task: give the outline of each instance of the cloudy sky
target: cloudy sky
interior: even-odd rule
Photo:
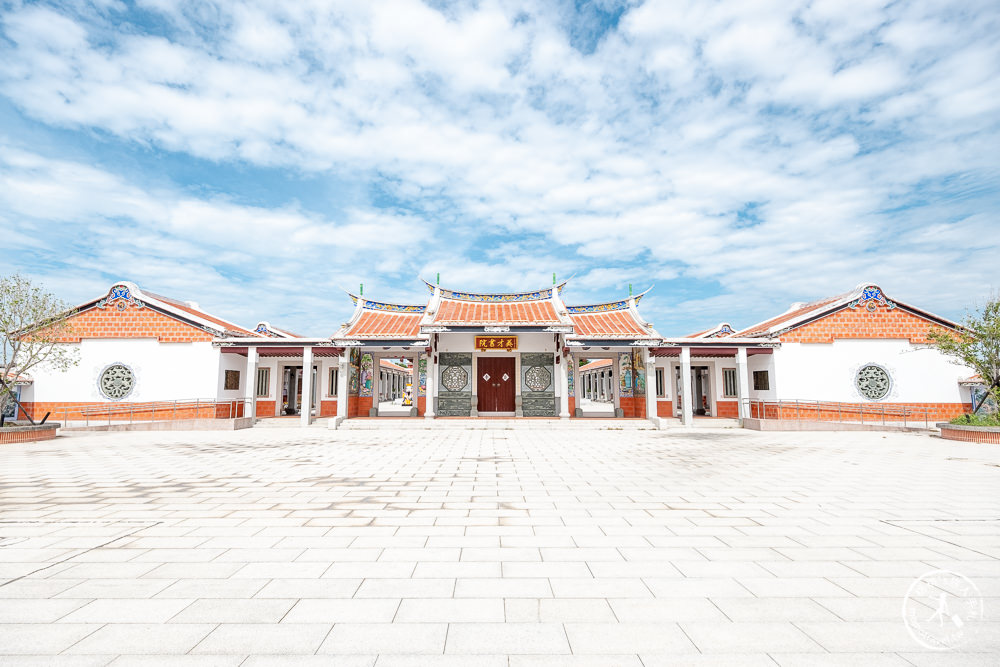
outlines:
[[[846,0],[579,2],[380,0],[376,2],[154,0],[26,3],[0,2],[0,274],[21,271],[71,303],[94,298],[120,278],[251,325],[262,319],[307,335],[329,335],[351,312],[341,287],[389,301],[422,302],[427,297],[418,276],[458,289],[507,291],[537,288],[573,276],[563,298],[574,304],[609,299],[656,284],[642,310],[664,335],[684,334],[726,320],[741,327],[783,311],[789,303],[845,292],[863,280],[880,283],[889,295],[953,318],[1000,285],[1000,7],[995,0],[880,2]]]

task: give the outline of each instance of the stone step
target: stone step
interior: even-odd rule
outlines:
[[[435,419],[413,418],[360,418],[346,420],[340,424],[340,430],[655,430],[656,426],[647,419],[587,419],[501,418],[441,418]]]

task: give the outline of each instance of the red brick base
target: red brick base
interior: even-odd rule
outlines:
[[[0,444],[9,444],[42,441],[56,438],[56,428],[35,429],[25,430],[15,430],[12,428],[0,428]]]
[[[961,427],[954,425],[945,425],[941,427],[941,438],[957,441],[987,444],[1000,444],[1000,429],[987,430],[973,427]]]

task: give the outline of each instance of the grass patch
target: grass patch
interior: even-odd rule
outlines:
[[[982,415],[970,414],[966,414],[959,417],[954,418],[949,422],[956,425],[979,426],[1000,427],[1000,414],[988,414]]]

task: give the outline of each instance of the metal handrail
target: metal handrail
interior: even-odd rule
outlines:
[[[745,414],[750,417],[765,420],[777,416],[777,420],[808,420],[813,419],[821,421],[840,422],[880,423],[884,425],[889,422],[901,422],[905,427],[913,422],[924,421],[925,428],[929,427],[930,413],[928,409],[905,405],[896,405],[880,403],[871,404],[799,399],[749,399],[745,400]],[[836,418],[830,417],[836,412]],[[790,409],[794,404],[794,412]]]
[[[170,421],[180,419],[202,418],[201,411],[210,412],[203,418],[215,418],[230,419],[239,416],[241,406],[243,415],[248,415],[251,400],[246,398],[229,399],[207,398],[193,398],[168,401],[121,403],[111,403],[99,406],[74,408],[64,407],[63,424],[67,423],[67,419],[70,411],[80,414],[89,427],[91,419],[103,421],[106,419],[109,426],[112,422],[129,423],[157,421]],[[219,408],[225,408],[225,412],[220,415]],[[184,413],[193,411],[193,415]],[[161,416],[157,419],[158,410]],[[178,410],[182,414],[178,418]]]

